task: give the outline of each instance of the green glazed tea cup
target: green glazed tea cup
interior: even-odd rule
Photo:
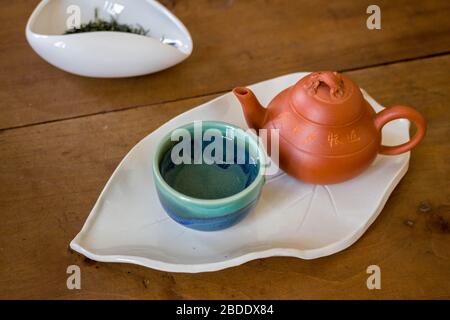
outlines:
[[[153,158],[153,172],[156,188],[161,205],[172,219],[182,225],[193,229],[205,231],[213,231],[227,228],[242,220],[255,206],[258,200],[265,181],[265,153],[255,136],[231,124],[215,121],[202,121],[200,126],[198,122],[185,125],[176,129],[165,136],[159,143]],[[184,133],[184,138],[174,141],[174,133]],[[220,144],[223,148],[220,155]],[[211,140],[205,139],[206,135]]]

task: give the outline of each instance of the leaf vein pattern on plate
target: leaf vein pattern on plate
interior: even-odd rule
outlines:
[[[145,229],[146,228],[151,227],[164,222],[169,221],[169,217],[163,217],[165,218],[161,218],[154,221],[150,223],[142,225],[141,228],[141,229]]]
[[[338,212],[336,204],[333,196],[331,192],[331,191],[328,186],[324,185],[326,186],[323,186],[326,191],[327,191],[328,195],[329,198],[333,208],[334,214],[337,218],[338,214]]]
[[[308,215],[311,210],[313,202],[314,199],[317,192],[317,185],[315,185],[313,189],[312,194],[309,200],[309,202],[305,213],[303,214],[299,224],[297,228],[297,232],[300,231],[300,230],[304,224]],[[307,194],[307,195],[311,193],[311,192]]]

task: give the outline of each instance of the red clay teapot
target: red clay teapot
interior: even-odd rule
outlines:
[[[419,112],[407,106],[394,106],[376,113],[364,98],[358,86],[346,76],[332,71],[312,73],[300,80],[294,85],[280,92],[270,103],[267,108],[262,107],[251,90],[241,87],[234,88],[233,92],[241,103],[247,123],[253,129],[279,129],[279,165],[286,173],[306,182],[318,184],[329,184],[341,182],[356,176],[366,169],[378,154],[395,155],[409,151],[421,141],[426,131],[426,121]],[[381,130],[386,123],[397,118],[406,118],[415,123],[417,130],[413,138],[403,144],[396,146],[381,146]]]

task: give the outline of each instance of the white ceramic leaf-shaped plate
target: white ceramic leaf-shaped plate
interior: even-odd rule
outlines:
[[[172,221],[161,207],[154,187],[151,167],[153,153],[158,142],[167,132],[181,125],[197,120],[222,120],[247,129],[239,102],[230,92],[176,117],[140,141],[121,162],[106,185],[81,231],[70,244],[72,249],[96,261],[131,263],[165,271],[180,272],[201,272],[218,270],[242,264],[250,260],[272,256],[291,256],[306,259],[312,259],[333,254],[350,246],[365,232],[381,211],[390,194],[408,169],[409,153],[397,156],[378,156],[372,165],[360,176],[344,183],[324,186],[305,184],[284,174],[267,182],[255,210],[240,223],[228,229],[214,232],[204,232],[188,229]],[[281,90],[293,84],[308,73],[294,73],[250,86],[264,106]],[[383,130],[383,143],[389,145],[406,142],[409,138],[409,121],[404,119],[391,122]],[[365,97],[377,112],[383,108],[364,92]]]

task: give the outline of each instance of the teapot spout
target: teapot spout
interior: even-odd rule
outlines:
[[[243,110],[246,121],[249,127],[256,130],[260,129],[263,125],[265,118],[266,113],[266,109],[261,105],[254,94],[250,89],[243,87],[237,87],[233,89],[233,92],[240,102]]]

